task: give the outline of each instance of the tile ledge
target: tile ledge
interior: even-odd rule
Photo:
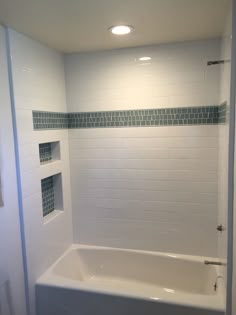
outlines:
[[[43,218],[43,225],[46,225],[62,214],[63,214],[63,211],[61,210],[54,210],[54,211],[50,213]]]

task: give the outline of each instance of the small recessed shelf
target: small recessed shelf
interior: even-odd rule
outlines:
[[[61,173],[55,175],[47,177],[41,180],[42,203],[43,216],[44,218],[47,217],[50,213],[50,217],[53,212],[63,211],[63,194],[62,181],[62,177]]]
[[[43,218],[43,224],[47,224],[49,223],[59,216],[64,212],[59,210],[54,210],[54,211],[50,213]]]
[[[44,143],[39,144],[39,148],[40,164],[43,165],[52,162],[56,160],[60,160],[61,159],[60,152],[60,142],[58,141],[54,142],[50,142]]]

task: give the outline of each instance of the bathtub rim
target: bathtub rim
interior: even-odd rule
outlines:
[[[179,292],[170,298],[170,295],[163,293],[160,298],[157,297],[141,295],[133,293],[121,292],[111,289],[105,289],[101,287],[89,285],[82,281],[70,279],[53,273],[53,270],[58,263],[72,251],[80,249],[99,250],[112,250],[124,252],[145,254],[146,255],[152,255],[166,257],[167,259],[182,260],[190,262],[195,262],[204,263],[204,260],[218,260],[214,257],[197,256],[181,254],[161,252],[150,251],[135,249],[120,248],[103,246],[79,244],[72,244],[38,279],[36,282],[36,286],[44,287],[59,288],[81,291],[90,293],[94,293],[119,297],[122,297],[147,301],[165,304],[177,305],[199,309],[199,308],[219,312],[225,312],[225,307],[224,298],[225,293],[224,282],[222,278],[218,278],[218,292],[214,295],[204,295]],[[220,268],[217,266],[213,266],[216,270],[217,275],[220,275]],[[205,298],[205,304],[201,304],[201,298]],[[186,296],[184,301],[178,298]],[[210,301],[206,301],[207,297]]]

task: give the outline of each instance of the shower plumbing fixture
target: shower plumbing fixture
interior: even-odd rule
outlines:
[[[215,60],[213,61],[209,61],[207,62],[207,66],[215,65],[228,63],[232,60]]]
[[[216,261],[204,260],[204,264],[207,265],[215,265],[222,266],[226,266],[226,263],[218,261]]]

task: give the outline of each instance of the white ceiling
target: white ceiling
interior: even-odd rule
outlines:
[[[0,23],[4,24],[12,28],[63,52],[91,51],[144,45],[169,42],[202,39],[218,37],[222,34],[225,16],[229,0],[0,0]],[[119,24],[127,24],[135,26],[135,31],[131,34],[125,37],[116,37],[107,31],[108,27]]]

